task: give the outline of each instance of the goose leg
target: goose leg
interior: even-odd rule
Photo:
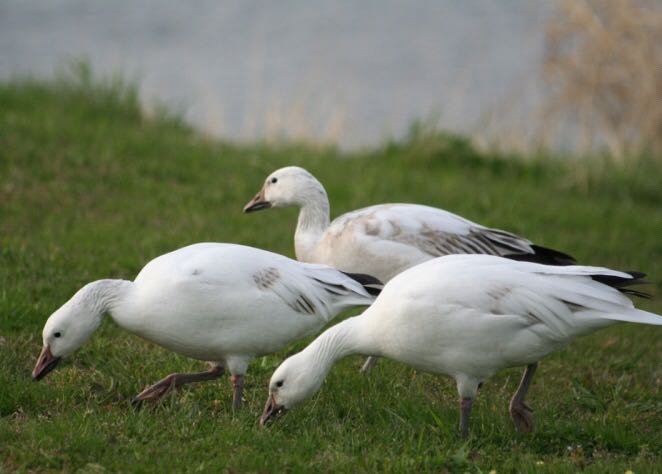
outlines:
[[[469,421],[473,402],[473,398],[466,398],[462,397],[460,403],[460,407],[461,413],[459,429],[462,438],[467,438],[469,433]]]
[[[527,366],[524,373],[518,388],[511,400],[509,409],[511,418],[515,424],[517,430],[521,432],[533,432],[533,411],[524,401],[537,367],[537,362]]]
[[[370,372],[378,362],[378,357],[376,356],[369,356],[360,370],[360,372],[366,374]]]
[[[460,399],[460,419],[459,430],[462,438],[467,438],[469,434],[469,422],[473,401],[477,394],[480,381],[471,376],[461,375],[456,377],[457,388]]]
[[[233,409],[238,410],[241,408],[243,392],[244,384],[244,374],[233,374],[230,379],[233,387]]]
[[[208,371],[196,373],[174,373],[169,375],[155,384],[148,387],[132,399],[132,404],[137,405],[144,401],[157,401],[164,397],[167,393],[180,386],[190,383],[212,380],[221,377],[225,369],[221,366],[213,366]]]

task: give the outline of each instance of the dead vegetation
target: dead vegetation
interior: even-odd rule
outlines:
[[[658,0],[565,0],[548,22],[546,34],[546,48],[543,71],[546,87],[541,124],[545,127],[544,136],[547,141],[555,139],[560,135],[570,140],[570,148],[583,153],[605,148],[613,157],[618,158],[645,153],[662,156],[662,3]]]

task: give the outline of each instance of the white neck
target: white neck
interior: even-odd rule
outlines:
[[[116,315],[121,313],[120,307],[125,300],[129,290],[132,286],[133,282],[125,280],[113,279],[96,280],[83,287],[75,297],[80,298],[82,303],[89,307],[90,312],[95,315],[100,319],[106,314],[110,314],[119,325],[123,326],[121,318],[117,319]]]
[[[320,184],[315,190],[307,196],[305,202],[301,204],[295,236],[295,250],[298,261],[312,262],[314,250],[322,235],[329,225],[330,221],[330,207],[328,197],[323,187]]]
[[[121,280],[113,280],[107,279],[91,282],[82,288],[66,303],[49,317],[44,329],[44,333],[49,333],[48,326],[58,326],[64,320],[69,322],[70,327],[74,328],[74,333],[72,337],[76,347],[81,344],[98,328],[106,314],[111,314],[113,317],[125,299],[133,282]],[[66,352],[72,348],[65,345],[62,351]]]
[[[360,315],[348,319],[328,329],[314,340],[301,354],[311,361],[309,365],[318,377],[324,378],[336,361],[352,354],[379,355],[377,344],[365,326],[367,319]]]

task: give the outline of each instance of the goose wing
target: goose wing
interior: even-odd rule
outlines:
[[[384,204],[363,209],[343,215],[332,223],[332,232],[351,232],[356,238],[378,246],[380,242],[393,243],[414,247],[429,258],[452,254],[484,254],[504,256],[519,256],[525,260],[536,260],[546,263],[573,263],[572,257],[562,253],[534,245],[531,241],[506,231],[484,227],[445,210],[414,204]]]
[[[364,285],[356,279],[363,276],[350,276],[328,266],[287,261],[278,266],[266,266],[253,274],[253,279],[259,290],[272,292],[298,314],[321,316],[326,322],[340,312],[355,306],[369,305],[373,302],[375,297],[368,292],[373,291],[374,279]]]
[[[251,298],[267,297],[263,304],[283,302],[297,313],[319,316],[327,321],[343,310],[355,306],[371,304],[375,297],[377,280],[365,275],[348,275],[326,265],[310,264],[299,262],[284,256],[263,250],[235,244],[213,243],[198,243],[158,257],[145,266],[135,281],[151,287],[172,284],[181,297],[199,298],[201,293],[212,299],[221,301],[220,307],[250,307],[253,302]]]
[[[523,262],[485,255],[454,255],[440,258],[424,263],[396,277],[415,295],[431,295],[442,303],[475,310],[498,317],[502,315],[516,315],[521,317],[524,324],[531,326],[540,325],[560,338],[604,323],[604,319],[654,324],[662,324],[662,317],[635,309],[632,301],[622,293],[628,292],[627,285],[641,283],[642,274],[621,272],[601,267],[579,266],[554,266]]]

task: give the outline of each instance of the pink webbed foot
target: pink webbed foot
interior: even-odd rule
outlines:
[[[511,401],[510,408],[510,415],[514,423],[517,430],[524,433],[528,433],[532,432],[534,428],[533,415],[533,410],[524,402]]]
[[[156,402],[160,400],[174,389],[176,387],[174,374],[172,374],[157,383],[146,388],[132,399],[132,403],[134,406],[146,401]]]

